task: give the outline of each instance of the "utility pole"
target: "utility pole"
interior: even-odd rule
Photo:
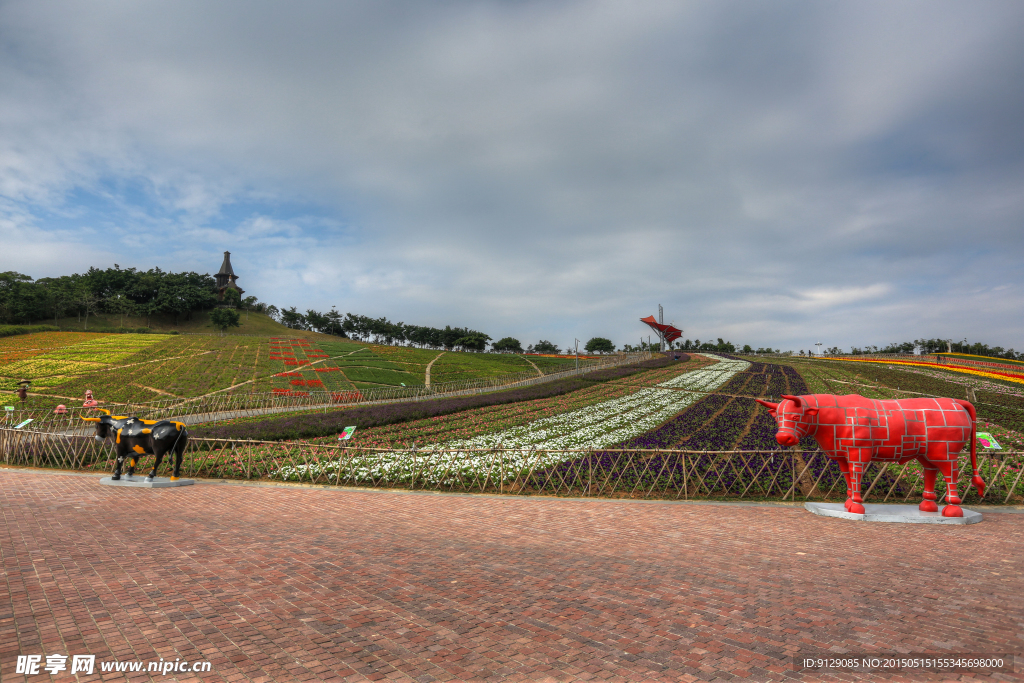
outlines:
[[[579,340],[574,338],[575,342],[575,368],[577,372],[579,368],[578,361],[578,346]]]
[[[665,344],[664,337],[664,332],[662,331],[660,335],[660,340],[659,349],[660,353],[665,351],[664,344]],[[664,325],[663,307],[660,303],[658,306],[659,312],[659,324]]]

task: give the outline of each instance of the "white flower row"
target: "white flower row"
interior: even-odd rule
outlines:
[[[565,457],[558,453],[542,454],[536,451],[571,449],[599,449],[635,436],[656,427],[750,366],[748,362],[730,360],[706,354],[719,362],[715,366],[677,376],[652,388],[642,389],[630,395],[490,434],[426,448],[419,451],[396,451],[360,457],[359,463],[316,465],[316,473],[331,473],[337,478],[339,469],[344,469],[343,479],[358,481],[378,480],[403,481],[415,477],[422,483],[438,483],[450,476],[476,475],[508,480],[525,470],[556,465]],[[287,479],[315,473],[304,466],[283,468],[279,473]],[[479,453],[463,449],[496,449],[519,449],[496,454],[492,452]]]
[[[659,425],[691,404],[705,393],[722,385],[737,373],[749,367],[749,363],[718,358],[720,362],[713,367],[681,375],[648,389],[642,389],[630,395],[539,420],[505,430],[447,444],[444,448],[488,448],[505,447],[516,448],[531,447],[543,449],[585,449],[605,447],[643,433]]]

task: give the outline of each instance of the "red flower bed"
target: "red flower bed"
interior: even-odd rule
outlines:
[[[295,372],[282,372],[274,375],[276,377],[302,377],[301,373]]]

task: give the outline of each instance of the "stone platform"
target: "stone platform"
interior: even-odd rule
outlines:
[[[169,477],[156,477],[151,481],[146,481],[145,476],[141,476],[136,474],[129,480],[124,474],[120,480],[114,480],[109,476],[100,479],[101,484],[111,486],[150,488],[165,488],[187,486],[195,484],[195,480],[182,478],[172,482]]]
[[[856,521],[877,522],[938,524],[955,525],[974,524],[982,521],[983,514],[963,508],[963,517],[943,517],[940,512],[921,512],[916,505],[874,504],[865,504],[865,514],[861,515],[848,512],[842,503],[824,503],[806,502],[804,508],[817,515],[847,519]]]

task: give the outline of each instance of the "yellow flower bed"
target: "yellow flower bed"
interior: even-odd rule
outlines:
[[[922,362],[890,360],[858,359],[852,359],[846,358],[841,360],[846,362],[871,363],[886,365],[925,366],[940,368],[949,371],[985,377],[1000,380],[1024,384],[1024,376],[1018,376],[1008,373],[1001,373],[978,370],[960,366]]]

